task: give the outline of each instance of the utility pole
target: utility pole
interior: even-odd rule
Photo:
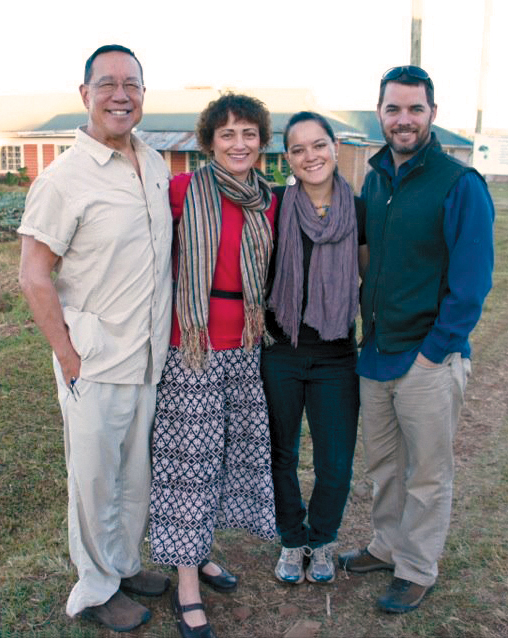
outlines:
[[[483,114],[485,86],[487,75],[489,60],[489,43],[490,25],[492,13],[492,0],[484,0],[484,24],[482,46],[481,64],[480,71],[480,77],[478,93],[477,112],[475,133],[481,134],[482,130],[482,118]]]
[[[412,65],[421,66],[421,52],[422,30],[422,4],[423,0],[412,0],[412,14],[411,37],[411,53],[410,62]]]

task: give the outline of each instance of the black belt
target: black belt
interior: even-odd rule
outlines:
[[[243,293],[241,292],[220,290],[212,288],[211,292],[211,296],[218,298],[228,299],[241,300],[243,299]]]

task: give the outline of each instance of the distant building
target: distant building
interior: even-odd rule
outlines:
[[[56,157],[73,144],[77,127],[86,123],[87,116],[78,96],[51,96],[0,97],[0,175],[26,167],[31,181]],[[385,143],[374,111],[346,111],[330,112],[320,108],[310,91],[301,89],[243,89],[240,91],[259,98],[266,104],[272,115],[273,136],[270,144],[261,155],[258,166],[273,183],[277,172],[287,176],[288,166],[283,155],[282,133],[291,114],[300,110],[315,110],[326,116],[339,142],[338,162],[339,170],[355,190],[359,191],[368,168],[368,159]],[[199,151],[194,131],[199,112],[211,101],[229,89],[218,90],[208,87],[195,87],[174,91],[156,91],[147,93],[144,116],[137,128],[138,135],[148,144],[162,155],[173,174],[191,171],[209,160]],[[469,163],[471,159],[473,144],[465,138],[438,127],[433,127],[446,151]]]
[[[474,144],[473,165],[480,173],[488,177],[489,181],[508,182],[508,136],[505,131],[504,134],[476,134],[474,137]]]

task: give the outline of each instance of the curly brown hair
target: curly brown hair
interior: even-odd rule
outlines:
[[[265,104],[256,98],[241,94],[227,93],[216,100],[210,102],[200,115],[196,128],[196,134],[199,145],[204,152],[211,153],[211,149],[215,130],[226,124],[230,113],[238,120],[243,120],[257,125],[259,129],[261,149],[269,144],[272,132],[271,127],[270,114]]]

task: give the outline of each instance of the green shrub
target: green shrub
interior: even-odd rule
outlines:
[[[26,197],[26,193],[22,192],[8,192],[6,193],[0,193],[0,239],[4,237],[4,235],[14,232],[19,225],[24,211]]]
[[[14,186],[18,184],[19,179],[18,175],[15,174],[10,172],[7,172],[4,178],[4,183],[8,186]]]

